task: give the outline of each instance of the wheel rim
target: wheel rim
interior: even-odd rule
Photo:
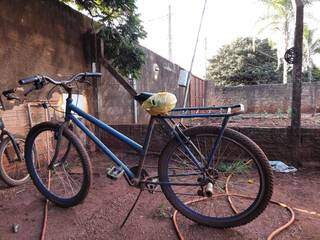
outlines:
[[[224,137],[218,149],[217,154],[216,162],[212,169],[211,177],[210,181],[213,185],[213,196],[205,198],[199,195],[199,192],[204,193],[209,184],[205,184],[203,189],[198,186],[165,186],[171,194],[176,196],[180,206],[183,206],[184,210],[192,216],[196,214],[199,216],[219,219],[230,218],[237,218],[241,214],[248,213],[259,199],[263,188],[264,182],[261,176],[261,167],[257,164],[257,160],[253,158],[252,154],[243,146],[230,138]],[[199,177],[203,177],[203,174],[186,176],[177,176],[184,172],[190,172],[196,169],[195,165],[191,162],[190,157],[185,153],[180,145],[174,147],[169,155],[168,164],[168,170],[165,179],[169,182],[192,183],[199,183]],[[199,134],[195,136],[191,136],[191,140],[205,158],[201,160],[205,165],[210,154],[213,143],[216,138],[216,134]],[[201,159],[197,151],[193,150],[194,155],[199,159]],[[252,199],[239,197],[240,195],[253,197]],[[229,205],[231,200],[233,206]],[[228,199],[227,194],[231,195]]]
[[[52,130],[48,130],[38,133],[34,141],[34,147],[36,147],[38,156],[38,160],[37,164],[33,164],[33,170],[37,179],[46,190],[55,197],[61,199],[70,199],[75,197],[78,195],[82,188],[85,177],[85,173],[83,163],[80,155],[71,138],[63,134],[61,141],[60,150],[57,156],[54,166],[49,171],[48,167],[53,158],[57,142],[57,134]],[[70,145],[70,151],[67,150]]]
[[[17,154],[11,141],[9,140],[5,145],[3,153],[1,157],[1,166],[3,171],[2,173],[6,179],[10,180],[10,182],[16,184],[20,184],[26,181],[29,177],[29,176],[24,159],[24,149],[25,139],[15,138],[15,140],[20,151],[20,156],[23,158],[21,159],[20,160]]]

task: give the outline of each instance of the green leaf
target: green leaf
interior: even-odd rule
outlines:
[[[139,79],[140,74],[140,70],[144,62],[144,53],[139,44],[139,40],[145,38],[146,36],[140,17],[136,12],[137,9],[136,4],[136,0],[60,0],[67,4],[76,4],[79,9],[86,11],[97,21],[103,26],[102,30],[99,32],[99,36],[104,40],[106,58],[110,61],[111,65],[117,69],[121,73],[126,76],[131,75],[134,79]]]

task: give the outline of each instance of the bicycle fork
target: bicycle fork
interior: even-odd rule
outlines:
[[[48,166],[48,169],[53,170],[56,166],[56,162],[59,152],[61,148],[61,141],[63,132],[65,127],[70,124],[69,121],[65,121],[65,122],[61,124],[58,130],[54,132],[54,137],[57,141],[53,157]],[[58,164],[63,164],[65,161],[70,151],[71,147],[71,143],[69,141],[68,144],[67,149],[64,155],[59,162],[61,162]]]
[[[10,133],[4,130],[2,131],[5,131],[2,136],[5,135],[7,135],[9,137],[15,151],[17,155],[19,161],[23,161],[25,157],[21,156],[21,152],[20,148],[15,140],[14,136]],[[16,160],[14,159],[12,160],[11,156],[7,152],[7,150],[5,150],[5,153],[8,158],[8,159],[10,162],[14,162]]]

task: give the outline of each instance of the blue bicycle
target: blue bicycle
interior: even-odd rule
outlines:
[[[32,84],[32,88],[28,92],[41,89],[49,83],[62,88],[67,92],[68,96],[66,101],[64,122],[43,122],[33,127],[27,135],[25,147],[25,157],[29,173],[37,189],[49,200],[61,207],[72,207],[82,202],[86,197],[90,188],[92,175],[89,155],[82,143],[72,129],[76,126],[82,130],[100,149],[107,156],[114,162],[115,166],[108,171],[108,176],[113,179],[117,179],[123,175],[130,186],[153,193],[157,186],[161,186],[162,191],[168,200],[181,214],[198,223],[212,227],[223,228],[234,227],[248,223],[261,214],[266,207],[272,195],[273,181],[271,169],[265,154],[252,140],[240,133],[226,127],[230,117],[243,113],[243,108],[241,104],[231,106],[176,108],[166,114],[151,116],[147,132],[143,146],[103,122],[80,109],[73,103],[72,92],[77,83],[88,83],[90,78],[99,78],[101,73],[80,73],[64,81],[58,81],[46,76],[36,76],[18,81],[21,85]],[[136,166],[130,167],[123,162],[98,138],[80,121],[78,115],[125,143],[142,156]],[[151,176],[144,167],[147,154],[155,123],[161,125],[167,132],[170,137],[159,158],[157,175]],[[189,128],[177,120],[185,118],[222,118],[222,126],[199,126]],[[136,96],[136,100],[141,103],[149,99],[154,94],[148,93],[143,93]],[[33,150],[36,144],[39,164],[35,164]],[[232,199],[232,208],[229,206]]]

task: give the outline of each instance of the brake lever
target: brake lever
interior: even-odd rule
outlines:
[[[39,81],[35,81],[31,88],[27,90],[24,92],[24,96],[25,96],[29,95],[32,91],[41,89],[47,84],[48,84],[47,82],[42,79],[37,80]]]
[[[2,94],[8,101],[12,100],[16,100],[20,102],[21,102],[21,99],[14,93],[18,90],[14,88],[15,89],[11,89],[3,91]]]
[[[30,89],[26,90],[23,95],[25,96],[29,95],[32,91],[37,89],[36,86],[33,85]]]
[[[13,89],[9,89],[2,92],[2,94],[6,97],[10,94],[17,92],[16,91],[16,90],[14,87]]]
[[[12,100],[16,100],[21,102],[21,99],[13,93],[11,94],[9,94],[6,96],[7,100],[10,100],[8,101]]]

